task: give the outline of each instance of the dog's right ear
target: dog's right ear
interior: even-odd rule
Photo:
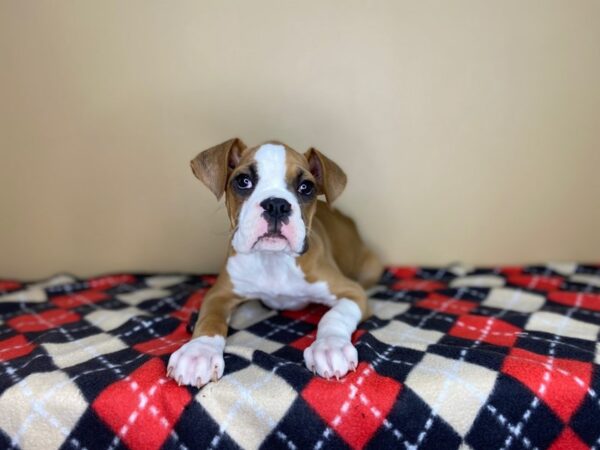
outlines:
[[[241,158],[242,153],[248,147],[238,138],[234,138],[203,151],[196,156],[190,163],[194,175],[208,187],[219,200],[224,193],[228,177],[231,172],[238,164]]]

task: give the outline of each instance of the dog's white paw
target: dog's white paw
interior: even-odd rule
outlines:
[[[216,381],[223,375],[224,365],[223,352],[225,344],[225,339],[221,336],[202,336],[191,340],[185,344],[170,356],[167,372],[167,376],[172,377],[179,385],[192,385],[199,388],[211,381]]]
[[[308,368],[322,377],[327,378],[335,377],[338,378],[345,376],[350,370],[355,370],[358,364],[358,357],[356,349],[349,340],[341,337],[333,336],[327,336],[329,337],[319,338],[304,350],[304,356],[305,362]]]

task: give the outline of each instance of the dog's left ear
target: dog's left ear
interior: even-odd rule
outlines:
[[[238,138],[234,138],[205,150],[197,155],[190,163],[194,175],[208,187],[219,200],[224,193],[228,177],[231,172],[239,163],[242,153],[248,147]]]
[[[310,148],[304,155],[308,161],[310,170],[317,182],[318,194],[324,194],[328,203],[332,203],[343,191],[346,185],[347,179],[346,175],[342,169],[334,162],[325,156],[319,151],[314,148]]]

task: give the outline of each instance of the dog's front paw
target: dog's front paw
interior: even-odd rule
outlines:
[[[307,367],[314,372],[325,378],[329,378],[334,377],[339,378],[344,376],[351,370],[355,370],[358,364],[358,357],[356,349],[349,340],[341,337],[333,336],[327,336],[329,337],[319,338],[304,350],[304,357]]]
[[[222,376],[224,369],[224,364],[223,353],[225,341],[222,336],[202,336],[191,340],[185,344],[175,352],[171,356],[168,363],[167,376],[171,377],[180,385],[192,385],[199,388],[211,381],[216,381]]]

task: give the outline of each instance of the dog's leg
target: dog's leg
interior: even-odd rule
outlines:
[[[318,325],[316,339],[304,352],[305,363],[309,369],[325,378],[342,377],[350,370],[355,370],[358,364],[358,357],[356,349],[351,342],[351,336],[360,321],[367,317],[367,297],[363,290],[352,282],[352,289],[343,291],[337,296],[338,300],[335,304],[321,319]]]
[[[200,387],[210,381],[216,381],[222,376],[224,369],[224,363],[223,354],[228,327],[229,318],[234,308],[239,302],[237,298],[218,293],[213,293],[212,289],[207,294],[204,300],[193,332],[192,339],[171,355],[168,365],[167,374],[180,384],[189,385]]]

